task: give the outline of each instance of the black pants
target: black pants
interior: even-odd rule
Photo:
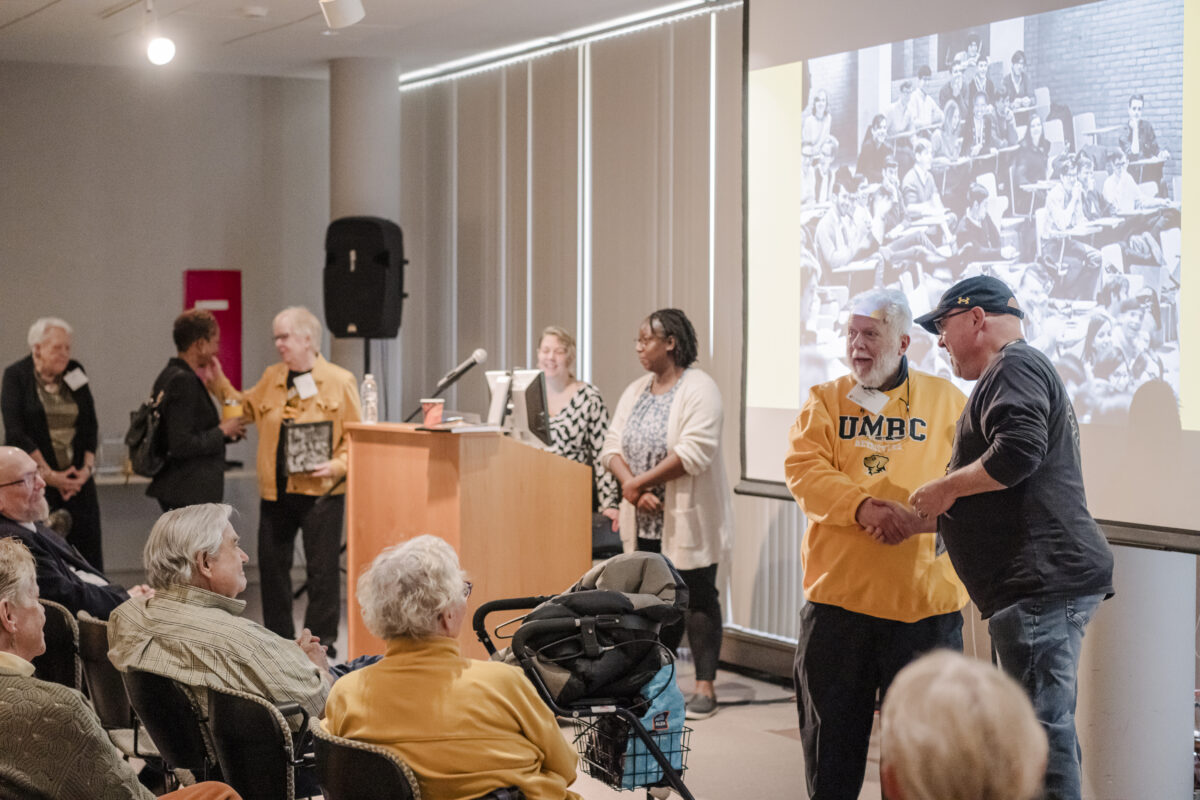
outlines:
[[[336,642],[340,613],[340,557],[344,500],[344,495],[316,496],[285,494],[277,501],[261,500],[258,553],[265,627],[284,637],[295,638],[292,610],[292,585],[290,572],[294,558],[294,542],[298,530],[302,531],[306,560],[308,601],[304,625],[328,647]]]
[[[96,486],[94,479],[89,479],[77,493],[64,503],[58,490],[48,486],[45,490],[46,499],[51,510],[65,509],[70,513],[72,522],[70,531],[66,538],[93,567],[102,572],[104,568],[102,550],[101,519]]]
[[[881,701],[897,672],[924,652],[940,647],[962,651],[962,615],[958,612],[930,617],[910,624],[863,615],[834,606],[809,602],[800,611],[800,630],[795,662],[795,676],[800,732],[804,751],[808,793],[813,800],[858,800],[865,773],[877,694]]]
[[[716,583],[717,564],[691,570],[678,570],[689,590],[689,605],[684,620],[664,627],[660,636],[661,641],[675,654],[682,639],[685,628],[694,659],[696,680],[715,681],[722,639],[722,615],[718,590]],[[637,540],[637,549],[641,551],[661,553],[661,540],[639,538]]]

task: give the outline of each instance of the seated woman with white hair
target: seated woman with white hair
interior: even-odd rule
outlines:
[[[529,800],[579,800],[567,787],[575,781],[577,757],[561,733],[554,718],[519,668],[497,662],[471,660],[461,656],[457,637],[464,622],[471,587],[452,547],[440,538],[425,534],[383,551],[358,581],[357,596],[367,628],[387,643],[386,656],[377,663],[340,678],[329,692],[324,725],[334,735],[370,743],[394,751],[416,774],[424,800],[455,800],[478,797],[500,788],[518,786]]]
[[[893,800],[1030,800],[1041,795],[1048,749],[1046,736],[1024,691],[1012,678],[990,664],[949,650],[938,650],[911,663],[898,674],[887,693],[881,715],[881,781],[885,796]]]

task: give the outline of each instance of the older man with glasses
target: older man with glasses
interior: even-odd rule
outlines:
[[[1086,504],[1078,439],[1078,426],[1071,400],[1052,362],[1022,338],[1022,312],[1009,286],[991,276],[975,276],[950,287],[933,311],[916,319],[949,354],[956,376],[976,383],[956,427],[953,452],[946,474],[919,487],[908,499],[918,515],[935,523],[953,565],[985,620],[1001,667],[1023,685],[1048,736],[1050,753],[1045,785],[1047,800],[1078,800],[1081,795],[1080,750],[1074,722],[1078,666],[1085,628],[1103,599],[1113,594],[1113,555]]]
[[[19,447],[0,447],[0,537],[15,537],[21,540],[35,557],[37,578],[41,597],[61,604],[74,613],[84,610],[99,619],[107,619],[111,611],[131,596],[140,597],[154,594],[148,586],[138,585],[127,590],[111,582],[76,550],[45,524],[49,511],[45,493],[46,484],[33,458]]]
[[[0,739],[5,745],[0,751],[0,795],[7,797],[52,797],[61,800],[152,800],[154,795],[139,783],[138,776],[109,740],[85,698],[76,690],[35,678],[32,660],[45,651],[45,612],[39,603],[34,557],[18,540],[0,536]],[[223,783],[204,782],[162,796],[178,800],[238,800],[239,795]]]

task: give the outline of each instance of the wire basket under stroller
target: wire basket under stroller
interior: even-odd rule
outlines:
[[[669,561],[656,553],[633,553],[615,557],[589,571],[576,585],[562,595],[517,598],[485,602],[474,614],[473,627],[489,654],[520,666],[550,709],[558,716],[572,719],[575,743],[584,773],[620,791],[644,787],[669,787],[686,800],[695,800],[682,781],[690,748],[691,729],[683,725],[682,700],[676,710],[655,701],[677,694],[672,653],[658,640],[661,625],[678,620],[687,604],[687,586]],[[501,623],[489,634],[485,619],[493,612],[531,610],[527,615]],[[492,636],[503,640],[514,625],[509,648],[498,655]]]

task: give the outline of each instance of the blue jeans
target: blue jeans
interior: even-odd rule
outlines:
[[[1036,715],[1046,731],[1049,743],[1049,756],[1045,782],[1045,800],[1079,800],[1081,796],[1080,751],[1075,725],[1078,665],[1085,628],[1104,596],[1093,595],[1067,599],[1033,599],[1019,602],[997,611],[989,620],[989,633],[1002,668],[1022,685],[1032,700]]]

